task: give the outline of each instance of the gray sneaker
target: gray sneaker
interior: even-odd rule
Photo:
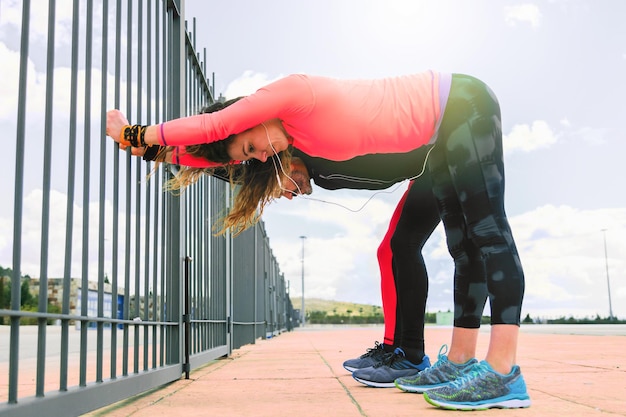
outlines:
[[[456,410],[483,410],[491,408],[527,408],[532,404],[522,375],[519,366],[515,365],[508,374],[501,374],[495,371],[485,360],[472,367],[471,371],[462,377],[445,386],[424,392],[424,397],[427,402],[441,408]]]
[[[418,393],[422,393],[431,389],[444,386],[457,379],[465,375],[478,361],[473,358],[463,364],[457,364],[450,362],[445,354],[447,351],[447,345],[443,345],[439,352],[437,362],[431,367],[413,376],[397,378],[395,381],[395,386],[405,392]]]
[[[391,354],[384,351],[384,345],[376,341],[374,348],[368,348],[365,354],[362,355],[358,358],[346,360],[343,364],[344,368],[350,372],[353,372],[358,369],[361,369],[373,366],[378,363],[382,362],[385,357]]]
[[[356,370],[352,375],[355,380],[370,387],[385,388],[393,388],[395,380],[400,377],[407,377],[415,375],[431,366],[428,356],[424,356],[421,363],[417,364],[406,359],[404,351],[400,348],[396,348],[393,354],[387,357],[381,362],[371,367]]]

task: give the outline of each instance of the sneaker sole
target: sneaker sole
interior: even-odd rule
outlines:
[[[395,383],[394,381],[390,382],[378,382],[361,379],[353,375],[353,378],[357,381],[363,384],[371,387],[380,388],[393,388],[395,387]]]
[[[443,402],[431,399],[426,391],[423,395],[426,401],[430,404],[444,409],[465,411],[470,410],[486,410],[492,408],[508,409],[519,408],[529,408],[531,404],[530,398],[522,399],[504,399],[487,403],[486,402],[482,403],[455,403]]]

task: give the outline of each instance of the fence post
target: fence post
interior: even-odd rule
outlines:
[[[184,312],[183,316],[184,330],[184,360],[183,369],[185,374],[185,378],[189,380],[190,366],[190,352],[191,348],[190,343],[191,320],[190,313],[190,302],[189,304],[190,294],[189,284],[190,278],[190,265],[192,261],[192,257],[186,256],[184,261],[185,265],[184,280]]]
[[[183,296],[182,287],[183,283],[181,279],[184,255],[185,230],[184,225],[185,217],[184,198],[170,194],[169,226],[170,236],[169,257],[171,290],[168,308],[170,320],[178,320],[178,326],[172,328],[168,340],[168,363],[182,363],[181,349],[182,345],[180,330],[182,326],[182,317],[180,313]],[[179,0],[169,0],[167,4],[168,19],[170,28],[167,52],[169,56],[166,59],[168,63],[168,86],[165,100],[167,108],[167,118],[172,119],[185,116],[186,75],[185,66],[185,45],[186,33],[183,11],[184,3]]]

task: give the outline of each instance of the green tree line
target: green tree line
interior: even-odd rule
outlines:
[[[316,310],[316,311],[307,312],[307,322],[311,324],[380,324],[384,323],[384,317],[380,311],[373,312],[372,314],[364,314],[361,308],[360,314],[356,315],[353,315],[351,310],[346,311],[346,314],[336,314],[334,311],[332,315],[325,311]],[[430,324],[436,324],[436,313],[431,313],[427,312],[425,315],[425,323]],[[485,316],[481,319],[483,324],[488,324],[490,321],[490,317]]]
[[[9,268],[4,268],[0,265],[0,309],[11,309],[11,298],[13,271]],[[31,278],[28,274],[21,277],[20,292],[20,307],[21,311],[38,312],[38,301],[37,297],[33,296],[30,291],[30,282]],[[32,325],[37,324],[37,318],[29,317],[24,317],[20,319],[20,324],[25,325]],[[48,304],[48,313],[60,313],[61,310],[59,306]],[[0,325],[9,323],[9,317],[0,316]],[[52,320],[48,320],[48,324],[51,324]]]

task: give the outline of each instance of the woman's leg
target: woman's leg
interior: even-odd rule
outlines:
[[[448,237],[460,233],[469,238],[483,259],[491,308],[492,336],[487,360],[497,371],[508,373],[515,362],[516,346],[524,288],[524,277],[520,261],[504,209],[504,172],[502,152],[500,113],[498,103],[493,94],[483,83],[471,77],[455,75],[440,132],[440,136],[430,158],[429,166],[433,180],[433,191],[437,200]],[[481,304],[482,292],[479,288],[485,277],[455,277],[455,312],[459,303],[473,304],[478,308]],[[479,323],[464,322],[455,318],[455,327],[470,328]],[[458,256],[457,249],[451,248],[452,256]]]
[[[394,263],[394,271],[398,308],[398,317],[402,324],[398,345],[402,347],[408,360],[417,364],[421,363],[425,354],[424,330],[425,312],[428,290],[428,276],[422,253],[423,247],[440,220],[436,204],[432,192],[432,186],[429,174],[426,170],[423,175],[414,180],[410,188],[395,231],[391,240],[391,246]]]
[[[381,291],[384,320],[384,345],[390,347],[385,350],[391,351],[399,344],[396,336],[400,334],[401,323],[397,313],[397,303],[396,288],[394,279],[393,256],[391,246],[391,239],[395,231],[411,185],[402,197],[393,213],[388,229],[378,249],[377,254],[381,277]]]
[[[433,151],[430,161],[430,167],[438,171],[437,182],[433,184],[433,191],[439,196],[438,203],[439,211],[445,227],[448,249],[454,261],[454,326],[448,359],[454,363],[460,364],[465,363],[476,356],[476,344],[482,315],[487,298],[487,286],[483,262],[478,249],[474,245],[468,236],[462,209],[457,200],[456,195],[445,159]]]

